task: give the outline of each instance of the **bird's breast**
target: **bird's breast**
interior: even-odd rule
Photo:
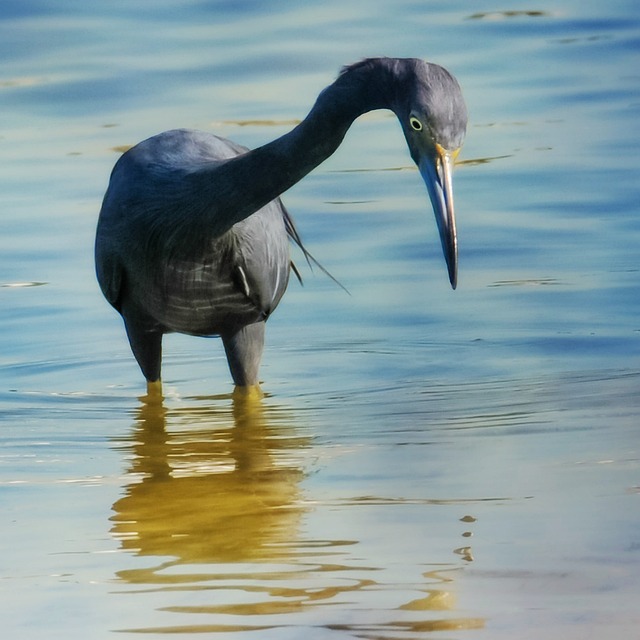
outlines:
[[[197,335],[216,335],[224,332],[226,328],[238,324],[246,324],[257,321],[264,314],[255,304],[238,286],[233,274],[233,269],[224,264],[174,262],[164,267],[159,286],[159,294],[155,299],[155,308],[152,313],[160,323],[171,331]]]
[[[147,303],[147,307],[154,306],[152,314],[166,330],[196,335],[218,335],[233,327],[243,326],[267,318],[278,304],[287,286],[289,273],[288,243],[283,247],[274,243],[260,247],[243,243],[232,237],[223,242],[213,243],[209,252],[197,259],[174,259],[161,266],[156,278],[157,286],[156,292]]]

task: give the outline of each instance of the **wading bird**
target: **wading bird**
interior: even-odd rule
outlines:
[[[231,373],[237,388],[258,385],[258,372],[264,344],[265,323],[285,292],[290,272],[289,238],[301,245],[294,225],[279,196],[335,152],[355,118],[374,109],[391,109],[399,120],[411,154],[429,190],[452,288],[457,283],[457,245],[452,188],[452,168],[466,132],[467,112],[458,81],[442,67],[416,59],[370,58],[343,69],[336,81],[321,92],[308,116],[289,133],[253,151],[209,133],[182,129],[168,131],[145,140],[124,153],[114,166],[100,213],[96,235],[95,254],[98,282],[107,300],[122,315],[130,345],[150,389],[159,389],[161,372],[161,346],[163,333],[177,332],[198,336],[221,336]]]

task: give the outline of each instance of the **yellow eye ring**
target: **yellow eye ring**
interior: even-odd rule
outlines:
[[[414,116],[411,116],[409,120],[411,127],[416,131],[421,131],[423,127],[423,126],[420,120]]]

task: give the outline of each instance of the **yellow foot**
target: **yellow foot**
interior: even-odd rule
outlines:
[[[163,400],[162,384],[161,380],[151,382],[147,380],[147,394],[140,399],[147,404],[161,404]]]
[[[233,399],[248,402],[260,401],[264,398],[264,394],[259,384],[254,385],[244,386],[234,386]]]
[[[262,417],[264,409],[262,402],[264,395],[259,385],[253,385],[249,386],[235,386],[232,398],[233,404],[233,414],[235,422],[237,428],[243,426],[254,426]]]

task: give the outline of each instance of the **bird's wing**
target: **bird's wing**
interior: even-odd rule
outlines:
[[[116,309],[120,311],[124,277],[124,269],[115,254],[104,252],[100,259],[96,260],[98,282],[103,293],[108,302]]]
[[[236,283],[238,287],[266,317],[274,310],[286,289],[289,272],[289,248],[288,239],[282,216],[282,204],[277,200],[271,202],[248,218],[234,225],[231,231],[234,241],[233,255]]]

